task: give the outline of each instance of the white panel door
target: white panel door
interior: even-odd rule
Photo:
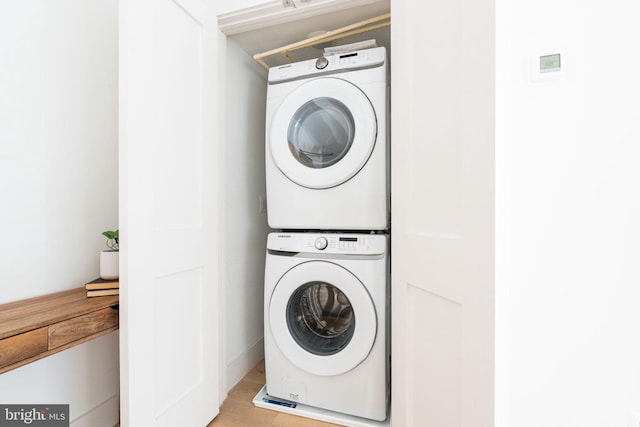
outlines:
[[[493,6],[491,0],[461,0],[453,2],[428,0],[393,0],[392,5],[392,140],[392,425],[410,427],[493,427],[494,266],[493,115]]]
[[[214,101],[216,23],[214,14],[202,0],[124,0],[119,3],[120,42],[120,212],[121,248],[121,407],[122,426],[204,426],[218,413],[219,385],[218,265],[216,248],[217,198],[213,133]]]

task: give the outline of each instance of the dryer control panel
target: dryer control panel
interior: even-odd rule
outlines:
[[[268,75],[268,82],[271,84],[284,82],[316,75],[332,74],[338,71],[364,69],[382,66],[386,61],[386,49],[383,47],[377,47],[353,52],[328,56],[284,65],[270,68]]]
[[[267,249],[275,251],[297,253],[312,253],[317,254],[321,253],[334,254],[363,255],[380,255],[386,253],[388,236],[376,234],[358,234],[328,233],[293,233],[279,232],[269,234],[267,244]]]

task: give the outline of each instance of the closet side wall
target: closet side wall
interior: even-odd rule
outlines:
[[[232,40],[228,38],[226,48],[226,105],[225,112],[226,136],[222,142],[225,161],[224,244],[221,248],[224,258],[226,306],[226,332],[227,390],[234,385],[263,358],[263,286],[267,228],[266,211],[261,213],[261,197],[266,207],[264,144],[266,85],[265,75],[256,62]]]

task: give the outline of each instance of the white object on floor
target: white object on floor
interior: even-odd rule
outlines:
[[[277,411],[293,415],[341,425],[347,427],[390,427],[389,417],[384,421],[380,422],[339,413],[289,401],[282,399],[269,396],[266,392],[266,384],[257,394],[253,400],[254,406],[262,408]]]

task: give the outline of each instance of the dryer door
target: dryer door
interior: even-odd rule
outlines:
[[[377,328],[377,321],[375,307],[366,287],[350,272],[337,264],[325,261],[309,261],[298,265],[285,273],[277,284],[271,296],[269,307],[269,319],[273,336],[282,353],[295,365],[301,369],[312,374],[325,376],[338,375],[349,371],[359,365],[369,354],[374,344]]]
[[[350,179],[365,165],[375,145],[377,133],[377,125],[375,112],[367,96],[356,86],[344,80],[336,78],[319,78],[300,85],[287,96],[274,114],[271,124],[269,139],[270,152],[275,163],[282,173],[295,183],[304,187],[318,189],[334,187]]]

